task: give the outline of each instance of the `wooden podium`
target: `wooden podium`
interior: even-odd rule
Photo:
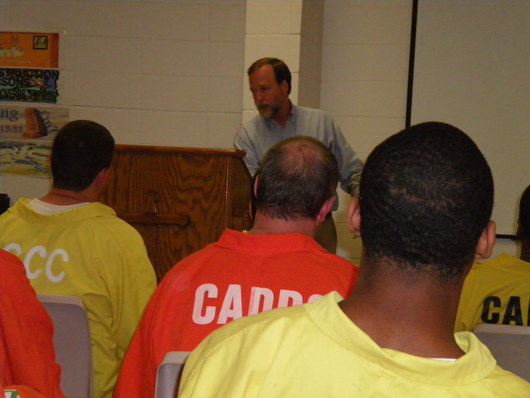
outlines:
[[[166,147],[116,145],[109,181],[101,201],[113,208],[118,216],[136,228],[143,237],[152,263],[159,281],[172,266],[183,258],[212,242],[217,240],[225,228],[240,230],[249,228],[251,222],[249,208],[251,193],[251,178],[243,160],[244,152],[236,150],[224,150]]]

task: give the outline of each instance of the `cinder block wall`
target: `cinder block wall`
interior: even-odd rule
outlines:
[[[363,162],[369,153],[377,144],[390,135],[404,128],[405,124],[410,28],[412,9],[412,0],[396,1],[325,1],[323,32],[323,46],[320,106],[334,116],[346,138]],[[338,254],[352,260],[355,264],[359,264],[361,239],[353,239],[352,234],[348,232],[346,222],[346,212],[350,197],[340,190],[339,209],[334,214],[338,236]]]
[[[95,120],[107,126],[119,144],[224,148],[231,148],[234,134],[241,122],[243,71],[246,1],[154,1],[0,0],[0,24],[3,31],[60,32],[60,70],[58,106],[70,109],[70,119],[82,118]],[[0,176],[0,191],[8,193],[13,200],[21,196],[39,196],[48,190],[49,180],[27,177]]]

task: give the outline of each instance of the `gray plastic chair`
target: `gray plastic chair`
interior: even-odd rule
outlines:
[[[473,332],[489,349],[501,367],[517,375],[530,382],[530,326],[520,326],[489,324],[479,324]]]
[[[90,332],[87,314],[81,298],[72,296],[36,295],[52,319],[54,330],[54,336],[53,340],[56,354],[56,360],[61,367],[61,389],[68,398],[92,397],[92,374],[93,370],[92,359],[92,352],[90,338]]]
[[[155,389],[155,398],[173,398],[177,396],[177,390],[185,361],[190,353],[191,352],[179,351],[171,351],[166,354],[163,359],[157,370]]]

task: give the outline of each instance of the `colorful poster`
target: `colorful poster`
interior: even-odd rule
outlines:
[[[0,140],[25,140],[52,141],[55,135],[60,128],[69,121],[69,112],[68,108],[60,108],[40,106],[36,107],[8,106],[0,104]]]
[[[53,139],[60,128],[69,121],[69,108],[0,106],[0,174],[12,174],[50,177],[49,158]]]
[[[59,70],[31,69],[18,69],[0,68],[0,101],[42,102],[47,103],[56,103],[59,94],[57,88],[57,81],[59,77]]]
[[[58,68],[58,59],[59,37],[59,33],[43,33],[21,32],[0,32],[0,67],[21,68]]]
[[[0,141],[0,174],[12,174],[48,177],[51,175],[49,164],[49,155],[51,151],[52,142],[33,143],[10,141]]]

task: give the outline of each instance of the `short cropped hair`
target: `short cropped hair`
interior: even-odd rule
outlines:
[[[267,57],[256,60],[249,68],[247,72],[249,76],[254,72],[262,67],[266,65],[271,65],[275,74],[275,79],[278,84],[281,84],[282,81],[286,81],[288,85],[288,95],[291,91],[291,82],[292,78],[291,73],[288,67],[285,62],[277,58]]]
[[[394,264],[397,272],[417,274],[422,273],[441,281],[449,281],[462,274],[472,262],[478,240],[491,215],[494,195],[492,173],[484,157],[474,142],[462,131],[450,125],[438,122],[427,122],[410,127],[390,137],[377,146],[367,159],[360,182],[361,233],[366,256],[381,266],[387,263]]]
[[[530,184],[525,190],[522,195],[520,200],[519,209],[519,229],[525,239],[530,239]]]
[[[53,179],[53,187],[78,192],[85,189],[92,183],[99,172],[104,169],[109,168],[112,160],[114,148],[114,140],[109,131],[103,126],[95,122],[86,120],[76,120],[65,124],[59,131],[54,140],[51,153],[51,167]]]
[[[336,159],[329,149],[321,142],[311,137],[299,136],[286,139],[272,146],[263,158],[261,166],[258,170],[255,178],[259,178],[256,191],[255,204],[256,209],[273,218],[286,220],[303,219],[315,219],[325,202],[335,194],[339,177],[339,173]]]

